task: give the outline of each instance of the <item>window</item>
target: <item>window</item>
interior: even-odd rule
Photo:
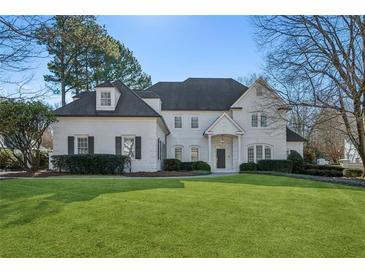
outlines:
[[[252,113],[251,126],[254,127],[258,127],[258,115],[259,114],[255,113],[253,115]]]
[[[260,119],[260,126],[263,127],[267,127],[267,118],[266,114],[262,113]]]
[[[254,147],[252,146],[253,147],[249,147],[248,150],[248,162],[254,162]]]
[[[251,126],[254,127],[267,127],[267,115],[264,113],[253,113],[251,117]]]
[[[88,137],[77,137],[77,154],[88,154]]]
[[[257,87],[256,88],[256,96],[262,96],[263,94],[262,89],[263,88],[259,86]]]
[[[101,92],[101,106],[111,106],[111,92]]]
[[[127,137],[129,136],[126,136],[122,137],[122,155],[128,156],[132,158],[135,156],[135,139],[133,136]]]
[[[177,159],[181,161],[182,161],[182,147],[175,147],[175,159]]]
[[[271,148],[266,146],[265,149],[265,160],[271,160]]]
[[[254,145],[249,147],[248,148],[248,162],[257,162],[264,159],[267,160],[271,160],[272,158],[272,148],[271,146],[261,145]]]
[[[191,161],[194,162],[198,161],[199,159],[199,149],[196,147],[192,147],[191,150]]]
[[[199,126],[199,122],[198,117],[191,117],[191,128],[198,128]]]
[[[256,148],[256,162],[257,162],[263,159],[263,146],[261,145],[257,145]]]
[[[175,128],[182,128],[182,117],[180,116],[175,116],[174,120],[175,126]]]

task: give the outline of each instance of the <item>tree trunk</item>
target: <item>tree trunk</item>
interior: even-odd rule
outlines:
[[[63,80],[61,80],[61,89],[62,103],[61,101],[62,106],[66,105],[66,95],[65,84]]]

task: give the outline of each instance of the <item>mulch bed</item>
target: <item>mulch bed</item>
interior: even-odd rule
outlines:
[[[0,177],[43,177],[56,176],[60,176],[71,175],[68,173],[64,173],[49,171],[43,170],[45,171],[28,172],[30,171],[20,171],[2,172],[0,173]]]

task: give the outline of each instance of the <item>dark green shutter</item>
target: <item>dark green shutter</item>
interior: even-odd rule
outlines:
[[[94,154],[94,138],[93,136],[89,136],[88,139],[88,153],[90,154]]]
[[[116,155],[121,155],[121,136],[116,136],[115,139],[115,151]]]
[[[135,139],[136,144],[134,145],[136,145],[135,150],[135,159],[141,159],[141,136],[136,136]]]
[[[73,155],[74,153],[74,136],[68,136],[68,153],[69,155]]]
[[[157,142],[157,156],[159,157],[157,157],[159,161],[160,159],[160,140],[158,137]]]

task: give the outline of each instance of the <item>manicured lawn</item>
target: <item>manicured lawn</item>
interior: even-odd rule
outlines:
[[[365,193],[364,189],[283,177],[260,175],[238,175],[227,177],[179,179],[97,179],[93,178],[73,179],[29,179],[0,181],[0,257],[7,257],[365,257]]]

